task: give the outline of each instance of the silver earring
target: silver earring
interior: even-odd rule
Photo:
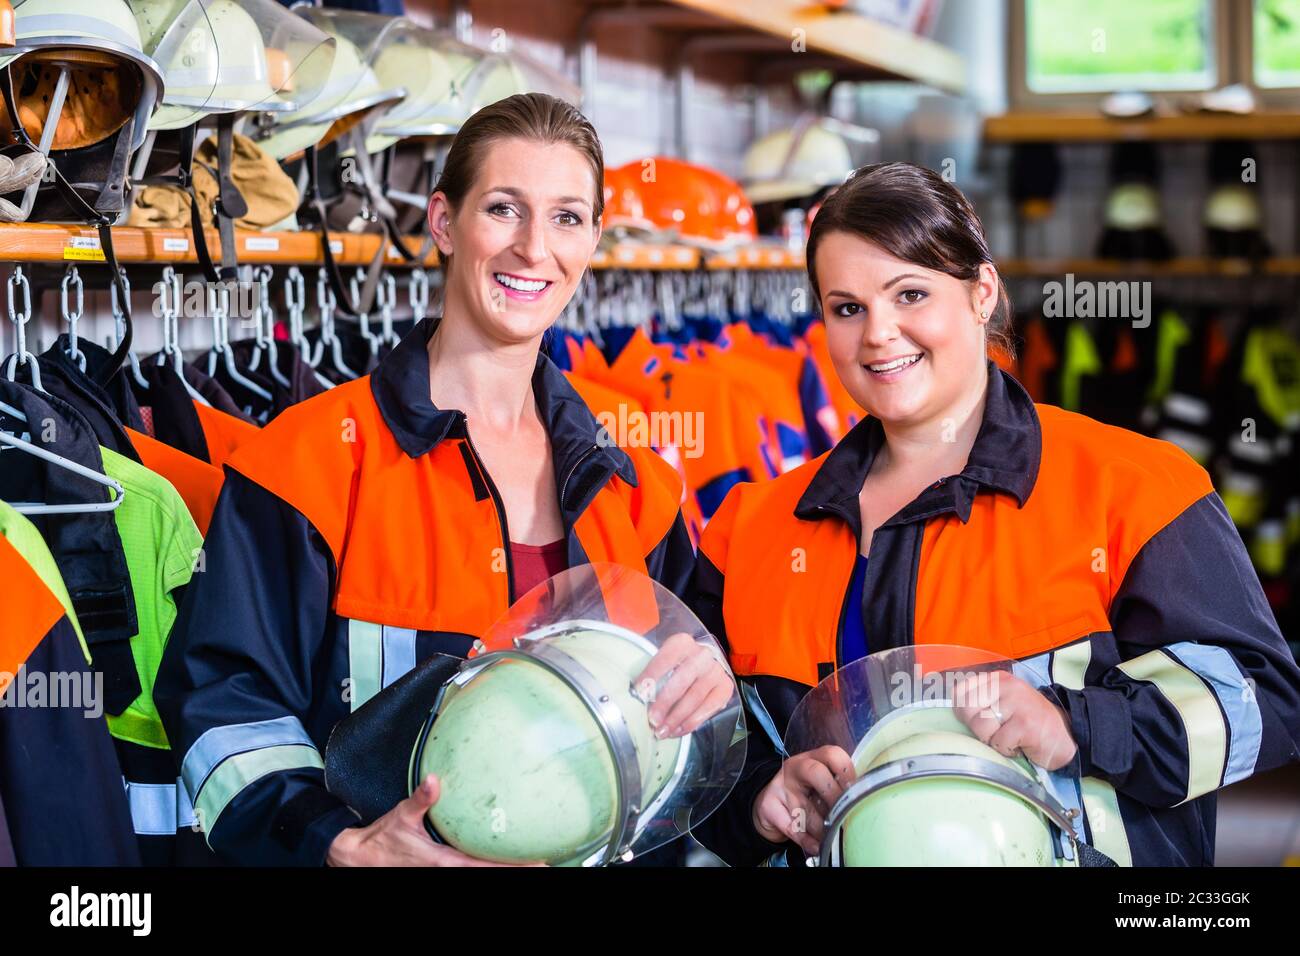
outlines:
[[[981,317],[984,319],[988,319],[989,315],[990,314],[986,311],[981,311]]]

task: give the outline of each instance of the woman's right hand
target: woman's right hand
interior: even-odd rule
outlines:
[[[345,829],[335,839],[329,848],[326,863],[331,866],[420,866],[443,867],[474,866],[509,866],[471,857],[449,846],[441,845],[432,840],[424,828],[423,819],[429,808],[437,802],[440,794],[440,785],[436,775],[428,774],[414,793],[370,825]]]
[[[792,839],[809,857],[818,854],[824,833],[825,820],[837,800],[857,776],[849,755],[840,747],[829,745],[785,759],[781,768],[755,799],[752,810],[752,821],[757,832],[770,842],[777,843]]]

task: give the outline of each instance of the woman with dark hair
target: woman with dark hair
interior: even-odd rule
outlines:
[[[743,781],[697,835],[732,865],[783,861],[786,849],[817,853],[827,813],[856,774],[850,756],[837,746],[786,755],[781,740],[792,712],[811,686],[846,664],[883,649],[922,644],[962,645],[1032,665],[1051,693],[1018,678],[1001,681],[991,706],[958,711],[973,733],[1005,756],[1022,755],[1048,771],[1070,766],[1081,775],[1085,841],[1120,865],[1193,865],[1213,862],[1216,789],[1295,759],[1300,728],[1300,673],[1278,629],[1240,539],[1205,471],[1176,447],[1032,401],[1021,386],[987,358],[993,347],[1010,352],[1008,301],[974,210],[958,189],[929,170],[897,162],[864,167],[826,200],[811,227],[806,263],[837,375],[868,415],[829,453],[769,483],[735,487],[704,531],[691,599],[704,624],[726,641],[754,726]]]
[[[427,213],[446,274],[444,315],[419,323],[372,374],[293,407],[232,457],[204,550],[159,671],[155,697],[174,753],[181,755],[179,799],[223,859],[250,864],[465,865],[477,862],[429,838],[421,823],[440,786],[430,774],[411,797],[368,826],[324,786],[321,754],[336,723],[434,654],[462,657],[514,600],[557,571],[584,562],[613,562],[635,568],[680,593],[689,578],[694,556],[679,509],[681,486],[675,470],[648,449],[611,446],[589,409],[539,347],[543,336],[571,298],[600,237],[603,194],[602,150],[593,127],[573,106],[547,95],[522,93],[472,115],[455,138]],[[728,700],[732,681],[723,664],[687,635],[669,640],[640,677],[662,683],[648,717],[661,737],[689,733]]]

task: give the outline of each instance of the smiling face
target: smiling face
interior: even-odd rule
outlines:
[[[982,265],[977,279],[966,281],[897,258],[875,244],[852,233],[837,231],[824,236],[816,249],[815,266],[829,349],[838,376],[853,399],[886,425],[902,427],[941,421],[985,386],[985,327],[997,303],[997,277],[991,265]]]
[[[591,163],[572,145],[509,137],[488,143],[473,182],[457,208],[452,208],[444,192],[435,192],[430,200],[429,223],[441,255],[451,256],[446,283],[446,313],[470,320],[487,339],[502,343],[521,343],[539,338],[557,318],[573,295],[600,237],[600,226],[594,215],[593,202],[601,185],[594,179]]]

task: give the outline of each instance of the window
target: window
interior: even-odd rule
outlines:
[[[1104,93],[1119,90],[1200,90],[1215,87],[1218,73],[1214,40],[1214,3],[1209,0],[1024,0],[1024,86],[1030,94],[1065,94]],[[1300,28],[1300,0],[1264,5],[1284,7]],[[1300,44],[1300,36],[1290,26],[1284,36],[1292,43]],[[1295,56],[1289,62],[1300,65]]]
[[[1256,0],[1253,13],[1254,73],[1255,85],[1262,88],[1300,87],[1300,0]]]

